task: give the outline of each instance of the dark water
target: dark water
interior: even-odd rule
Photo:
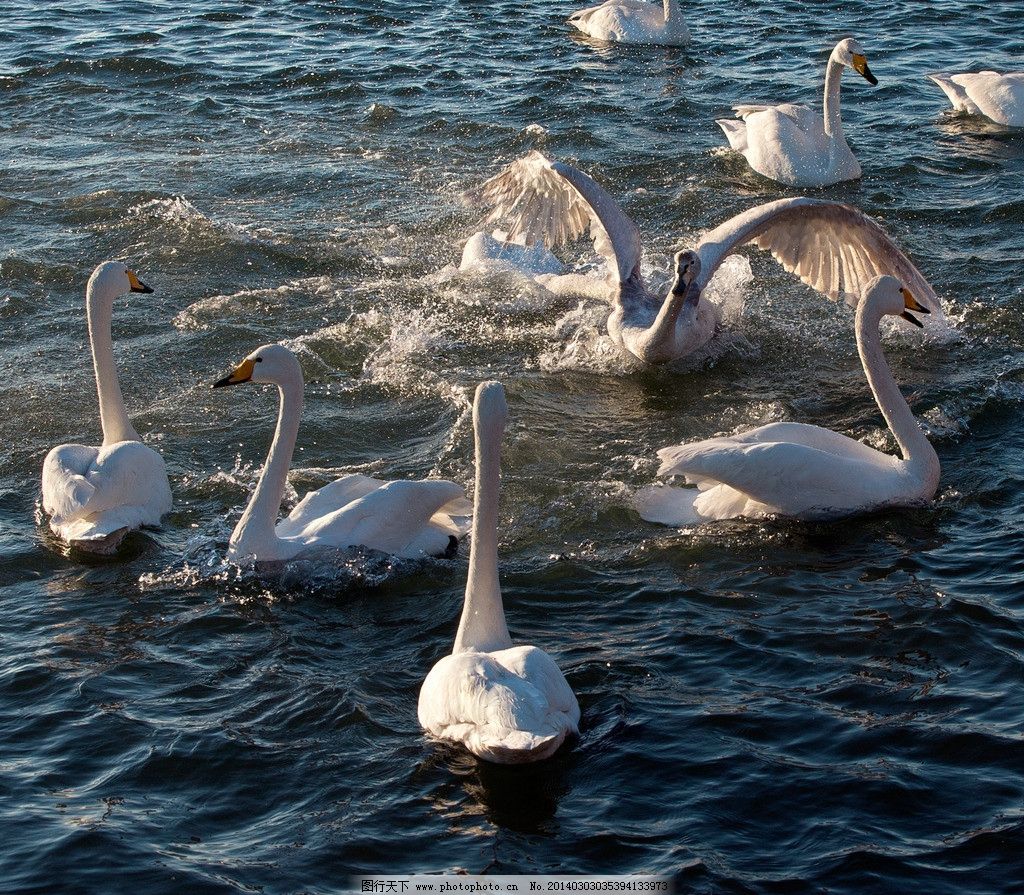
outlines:
[[[673,874],[684,892],[1019,893],[1024,877],[1024,592],[1021,413],[1024,396],[1024,135],[947,114],[925,71],[1020,67],[1024,8],[1019,2],[702,3],[690,7],[691,51],[600,49],[569,37],[566,2],[193,3],[25,3],[0,6],[0,390],[0,836],[0,889],[23,892],[336,892],[351,871],[653,872]],[[849,311],[820,300],[760,257],[732,263],[719,293],[745,310],[706,359],[669,371],[636,371],[609,349],[600,303],[559,300],[514,277],[437,278],[475,224],[458,194],[533,146],[593,171],[640,223],[654,279],[676,249],[735,211],[788,192],[748,173],[712,122],[737,101],[818,100],[824,61],[839,34],[860,37],[881,86],[846,75],[843,114],[865,178],[822,193],[864,207],[894,233],[945,299],[958,338],[941,344],[891,338],[887,353],[944,466],[934,506],[830,524],[724,522],[681,533],[644,524],[628,507],[629,493],[653,479],[656,447],[782,418],[813,422],[892,448],[857,363]],[[575,748],[534,769],[493,769],[425,741],[415,721],[417,690],[430,665],[451,648],[466,558],[397,568],[379,557],[356,555],[336,576],[260,581],[217,563],[258,471],[273,428],[274,396],[257,388],[212,393],[206,385],[260,343],[281,339],[299,351],[309,389],[292,482],[299,494],[346,471],[471,479],[470,392],[482,377],[504,379],[515,421],[507,438],[501,552],[510,630],[556,655],[583,707],[582,737]],[[39,466],[49,446],[99,435],[81,302],[88,272],[109,256],[126,259],[159,291],[118,304],[114,333],[127,401],[140,431],[165,454],[177,503],[162,532],[134,536],[116,562],[65,557],[35,518]]]

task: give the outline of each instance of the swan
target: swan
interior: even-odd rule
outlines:
[[[422,727],[436,738],[463,744],[473,755],[492,762],[508,764],[538,761],[553,754],[569,734],[577,734],[580,712],[576,697],[553,659],[535,646],[513,646],[506,624],[499,581],[497,543],[501,440],[509,416],[503,388],[497,381],[479,385],[474,402],[476,481],[468,577],[462,614],[452,653],[437,662],[424,680],[418,700],[418,718]]]
[[[677,0],[663,0],[663,10],[659,13],[656,4],[640,0],[606,0],[606,2],[575,12],[567,21],[586,36],[605,41],[628,44],[682,46],[690,43],[691,37]]]
[[[56,446],[46,455],[42,470],[42,504],[52,531],[73,548],[97,554],[113,554],[129,531],[144,526],[159,526],[162,516],[171,509],[172,499],[164,461],[159,453],[145,445],[130,422],[119,385],[113,351],[111,328],[114,300],[125,293],[150,293],[154,292],[121,262],[105,261],[95,268],[86,287],[86,307],[90,342],[96,380],[103,441],[100,447],[71,444]]]
[[[857,309],[855,329],[859,355],[871,390],[903,456],[887,455],[855,440],[822,427],[790,422],[769,424],[738,435],[709,439],[661,449],[659,475],[681,475],[700,490],[652,486],[635,495],[635,506],[644,520],[675,525],[740,516],[759,517],[776,514],[805,519],[834,518],[885,507],[916,505],[929,501],[936,492],[941,471],[938,457],[902,395],[883,354],[879,326],[883,315],[900,316],[921,325],[911,312],[929,312],[897,278],[882,275],[872,280]]]
[[[387,482],[361,475],[347,475],[305,496],[284,520],[275,526],[296,441],[302,409],[304,385],[300,366],[294,354],[282,344],[263,345],[249,355],[233,372],[213,384],[213,389],[249,382],[275,384],[280,392],[278,426],[257,486],[230,539],[227,559],[237,563],[286,561],[319,548],[344,548],[359,545],[407,558],[450,554],[456,547],[458,537],[465,533],[466,523],[458,518],[469,510],[462,486],[443,480]]]
[[[676,253],[674,279],[666,295],[655,294],[646,287],[640,269],[642,243],[637,227],[603,188],[576,168],[531,151],[469,194],[469,199],[492,208],[486,222],[507,219],[510,223],[509,237],[553,247],[571,240],[589,229],[595,248],[607,263],[603,277],[574,274],[537,276],[535,281],[558,293],[585,291],[611,299],[613,305],[607,324],[610,337],[620,348],[646,363],[663,363],[694,353],[713,337],[719,322],[719,308],[711,301],[701,301],[702,294],[724,259],[748,242],[771,253],[781,265],[812,288],[833,299],[859,295],[873,276],[886,273],[903,278],[936,317],[941,318],[940,303],[925,279],[878,224],[862,212],[842,204],[800,197],[768,202],[738,214],[705,235],[696,250]]]
[[[755,171],[777,182],[797,187],[820,187],[861,177],[861,168],[846,141],[842,127],[840,107],[840,82],[844,67],[851,67],[873,85],[878,83],[868,66],[864,52],[856,40],[847,38],[838,43],[830,55],[825,81],[823,115],[802,105],[788,104],[774,106],[758,105],[739,105],[732,107],[739,120],[725,119],[716,121],[724,131],[732,149],[742,154]]]
[[[1003,74],[992,71],[983,71],[975,73],[946,74],[942,73],[929,74],[928,77],[944,91],[956,111],[984,116],[999,124],[1012,127],[1024,127],[1024,72],[1007,73]]]

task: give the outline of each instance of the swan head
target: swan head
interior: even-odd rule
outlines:
[[[475,393],[473,418],[475,430],[479,433],[486,432],[491,435],[500,438],[509,419],[509,413],[504,389],[501,383],[496,381],[489,381],[479,385]]]
[[[856,39],[850,37],[842,40],[837,44],[831,56],[834,60],[854,70],[867,80],[871,85],[877,85],[878,81],[869,68],[864,50]]]
[[[930,313],[929,309],[919,302],[907,288],[895,277],[885,275],[874,278],[868,285],[862,304],[866,307],[870,306],[882,315],[898,316],[918,327],[923,327],[921,321],[910,313],[912,311],[926,314]]]
[[[280,344],[263,345],[251,353],[229,374],[213,383],[212,388],[219,388],[248,382],[277,384],[278,385],[297,380],[301,383],[302,379],[301,369],[297,359],[291,350]]]
[[[129,292],[148,294],[155,291],[142,282],[135,273],[122,262],[116,261],[105,261],[97,266],[90,277],[87,288],[89,293],[112,300]]]
[[[674,296],[686,295],[686,301],[696,304],[699,297],[699,290],[694,284],[701,271],[701,264],[698,254],[692,250],[687,250],[676,253],[674,257],[675,269],[675,274],[671,292]]]

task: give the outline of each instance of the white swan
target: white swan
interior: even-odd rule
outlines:
[[[682,46],[690,43],[691,37],[677,0],[663,0],[663,9],[659,11],[657,5],[643,0],[608,0],[604,3],[578,11],[569,17],[570,24],[589,37],[610,42],[629,44]]]
[[[554,753],[568,735],[577,732],[580,713],[575,696],[553,659],[535,646],[513,646],[506,625],[499,581],[497,548],[498,503],[500,484],[501,441],[508,414],[504,391],[500,383],[490,382],[479,385],[473,405],[476,455],[476,485],[469,570],[463,610],[452,654],[438,660],[425,679],[419,695],[418,716],[421,727],[438,738],[460,743],[478,757],[497,763],[521,763],[543,759]]]
[[[992,71],[984,71],[975,73],[946,74],[938,73],[928,75],[945,93],[956,111],[984,116],[1001,125],[1013,127],[1024,127],[1024,72],[1007,73],[1003,74]]]
[[[230,539],[227,559],[236,562],[286,561],[317,548],[342,548],[360,545],[406,558],[449,554],[467,527],[459,518],[469,509],[462,487],[453,482],[441,480],[387,482],[361,475],[348,475],[306,495],[284,520],[276,524],[298,431],[303,402],[304,381],[298,361],[286,346],[264,345],[249,355],[232,373],[212,384],[216,388],[248,382],[276,384],[281,397],[277,427],[267,460],[254,493]]]
[[[157,526],[173,504],[163,457],[142,443],[127,415],[115,368],[111,329],[114,299],[128,292],[152,293],[123,263],[107,261],[96,267],[86,288],[86,310],[97,388],[103,440],[101,448],[73,444],[54,447],[45,458],[42,471],[42,501],[52,531],[74,548],[101,554],[113,553],[130,530],[145,526]]]
[[[861,168],[846,141],[842,127],[840,107],[840,82],[844,67],[851,67],[873,85],[878,83],[868,66],[864,51],[854,39],[848,38],[839,42],[831,53],[826,72],[823,115],[802,105],[788,104],[773,106],[744,104],[732,107],[740,120],[725,119],[717,121],[725,133],[732,149],[742,154],[755,171],[775,181],[792,186],[820,187],[861,177]]]
[[[879,327],[882,315],[896,315],[916,321],[910,311],[927,312],[907,288],[891,275],[874,278],[858,307],[855,326],[858,349],[868,383],[901,451],[902,458],[882,453],[862,443],[822,427],[788,422],[770,424],[735,436],[720,437],[662,449],[659,475],[681,475],[700,490],[656,486],[641,490],[635,497],[635,505],[644,520],[674,525],[739,516],[762,517],[773,513],[805,519],[832,518],[885,507],[921,504],[935,496],[941,469],[936,452],[918,425],[883,355]]]
[[[534,151],[511,164],[470,194],[472,200],[493,207],[487,221],[508,220],[510,238],[555,248],[589,230],[597,251],[606,260],[605,278],[575,274],[535,277],[537,282],[556,292],[584,292],[609,297],[614,304],[607,323],[609,335],[621,348],[647,363],[662,363],[694,353],[713,336],[720,317],[716,304],[699,299],[723,260],[747,242],[768,251],[790,272],[818,291],[834,299],[841,295],[858,296],[875,275],[889,274],[902,278],[936,317],[942,317],[939,303],[928,283],[874,220],[849,206],[806,198],[783,199],[757,206],[730,219],[705,235],[696,250],[676,254],[674,280],[665,296],[648,291],[640,271],[641,239],[637,227],[607,192],[581,171]]]

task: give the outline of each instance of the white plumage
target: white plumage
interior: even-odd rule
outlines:
[[[942,89],[956,111],[984,116],[1001,125],[1013,127],[1024,127],[1024,72],[1002,73],[983,71],[975,73],[946,74],[942,73],[931,74],[927,76]]]
[[[861,177],[861,168],[845,139],[840,114],[840,82],[844,67],[852,68],[873,84],[877,84],[859,44],[850,37],[838,43],[831,54],[827,69],[822,114],[798,104],[764,105],[741,104],[733,107],[738,119],[722,119],[717,122],[725,133],[732,149],[742,154],[755,171],[777,182],[800,187],[820,187]]]
[[[278,426],[259,483],[232,536],[227,557],[236,562],[286,561],[319,548],[343,548],[360,545],[406,558],[448,554],[468,528],[469,507],[462,486],[446,480],[385,481],[360,475],[348,475],[306,495],[283,521],[276,523],[299,428],[303,399],[303,382],[300,365],[292,352],[283,345],[264,345],[248,356],[236,370],[213,385],[219,387],[249,382],[277,384],[281,396]]]
[[[628,44],[682,46],[690,42],[691,36],[677,0],[664,0],[660,11],[656,4],[642,0],[607,0],[603,3],[578,11],[568,18],[571,25],[587,36],[604,41]]]
[[[927,311],[911,292],[890,275],[873,279],[857,309],[856,336],[863,367],[875,399],[898,443],[902,456],[890,456],[823,427],[788,422],[771,424],[738,435],[715,438],[662,449],[658,453],[662,461],[659,475],[682,476],[698,490],[656,486],[639,491],[634,502],[644,520],[672,525],[685,525],[706,520],[777,514],[807,519],[830,518],[891,506],[914,505],[933,498],[941,472],[938,457],[901,394],[882,353],[879,324],[883,314],[915,319],[908,311]]]
[[[505,621],[497,564],[497,518],[500,469],[500,445],[508,412],[501,384],[493,382],[480,385],[474,403],[477,473],[470,561],[464,606],[452,654],[438,660],[425,679],[419,695],[418,716],[422,728],[437,738],[462,744],[477,757],[497,763],[520,763],[544,759],[554,753],[569,734],[577,733],[580,713],[576,698],[554,660],[535,646],[513,646]]]
[[[782,266],[814,289],[832,298],[858,296],[873,277],[886,273],[903,279],[938,320],[942,310],[929,284],[876,222],[850,206],[804,198],[776,200],[742,212],[705,234],[696,251],[677,253],[675,278],[666,295],[656,295],[646,287],[640,269],[642,248],[639,230],[606,190],[577,169],[532,151],[469,194],[470,200],[491,208],[486,222],[505,221],[509,237],[526,245],[553,248],[589,232],[605,263],[604,276],[536,275],[536,281],[557,292],[580,292],[589,283],[588,294],[607,296],[613,303],[607,326],[612,340],[630,354],[647,363],[662,363],[694,353],[714,335],[721,314],[713,302],[699,300],[724,258],[748,243],[770,252]]]
[[[162,455],[143,444],[127,416],[114,365],[111,328],[113,301],[127,292],[152,293],[122,262],[104,262],[94,270],[87,287],[86,307],[99,402],[103,441],[101,448],[74,444],[54,447],[45,458],[42,471],[42,503],[52,531],[74,548],[103,555],[113,553],[129,531],[144,526],[157,526],[173,502]]]

